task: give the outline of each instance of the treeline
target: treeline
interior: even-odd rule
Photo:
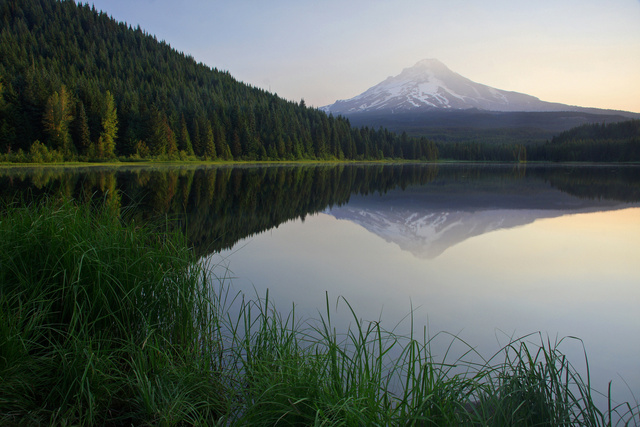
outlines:
[[[640,120],[631,120],[615,123],[589,124],[570,129],[559,134],[546,144],[530,148],[530,157],[537,160],[558,161],[620,162],[640,162]]]
[[[256,160],[321,159],[372,159],[393,158],[436,160],[438,155],[436,145],[425,138],[412,138],[382,129],[352,128],[346,118],[329,116],[300,102],[287,101],[265,91],[236,81],[229,73],[213,69],[174,49],[140,29],[116,21],[93,7],[69,1],[43,0],[2,0],[0,7],[0,154],[5,161],[101,160],[122,157],[126,158]]]
[[[605,124],[588,124],[576,127],[554,136],[551,141],[541,144],[490,143],[483,140],[479,142],[436,142],[440,159],[446,159],[472,161],[536,161],[569,162],[579,161],[586,162],[640,162],[640,120],[629,120],[620,122]]]
[[[471,161],[527,162],[527,146],[523,144],[505,143],[499,143],[499,144],[483,142],[445,142],[441,143],[436,143],[440,159]]]

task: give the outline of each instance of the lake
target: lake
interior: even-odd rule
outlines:
[[[162,227],[183,229],[197,253],[236,290],[263,297],[267,289],[277,308],[287,313],[295,302],[297,316],[314,320],[325,310],[325,297],[329,298],[334,325],[345,328],[354,320],[342,298],[346,299],[362,320],[380,321],[385,328],[406,335],[413,331],[434,338],[434,357],[444,357],[452,339],[441,331],[455,335],[488,358],[511,340],[532,333],[531,342],[575,336],[582,340],[565,339],[559,346],[580,373],[586,370],[584,352],[586,348],[593,387],[604,392],[611,380],[616,400],[640,399],[640,249],[640,166],[578,166],[439,164],[351,165],[176,167],[0,168],[0,198],[15,202],[45,195],[58,195],[109,206],[130,221],[162,221]]]

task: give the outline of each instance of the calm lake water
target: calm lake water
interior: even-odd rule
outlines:
[[[325,295],[329,295],[333,324],[345,328],[354,321],[340,297],[346,298],[362,320],[381,321],[384,328],[408,335],[411,324],[407,316],[413,310],[414,329],[431,337],[442,331],[457,335],[487,358],[512,339],[536,332],[553,342],[573,335],[583,341],[567,339],[558,346],[580,372],[586,371],[582,343],[587,352],[593,387],[604,392],[611,380],[616,400],[640,399],[640,215],[640,166],[390,165],[373,165],[174,168],[0,169],[0,197],[15,201],[26,195],[61,194],[108,205],[136,222],[165,217],[171,226],[185,229],[194,248],[222,276],[231,277],[232,289],[263,297],[269,288],[270,299],[286,314],[294,302],[300,318],[317,318],[325,309]],[[440,334],[433,345],[434,357],[443,357],[452,338]],[[540,343],[539,334],[529,340]]]

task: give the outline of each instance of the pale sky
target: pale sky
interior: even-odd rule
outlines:
[[[421,0],[262,0],[89,0],[90,4],[119,20],[142,29],[211,67],[229,71],[237,80],[272,91],[286,99],[297,101],[304,98],[308,105],[318,107],[355,96],[372,86],[425,58],[437,58],[463,77],[500,89],[525,93],[547,101],[583,106],[640,112],[640,0]]]

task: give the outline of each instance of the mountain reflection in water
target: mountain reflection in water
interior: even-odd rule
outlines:
[[[400,190],[394,189],[380,197],[355,196],[345,205],[325,211],[336,218],[351,221],[420,258],[431,259],[440,255],[448,248],[472,237],[500,229],[508,229],[528,224],[543,218],[551,218],[572,214],[621,209],[640,205],[636,203],[622,203],[615,200],[578,198],[541,182],[534,190],[531,185],[525,193],[518,193],[519,181],[497,187],[490,184],[482,188],[465,191],[464,184],[459,188],[454,182],[447,185],[431,185]]]
[[[205,255],[231,247],[239,240],[295,219],[326,210],[338,218],[349,219],[421,257],[432,258],[457,242],[492,230],[517,226],[545,217],[596,210],[610,210],[640,202],[640,166],[562,166],[415,164],[395,164],[343,165],[211,167],[193,166],[165,167],[0,168],[0,198],[7,203],[26,202],[42,196],[69,197],[85,202],[104,204],[127,219],[139,222],[169,218],[169,227],[183,229],[198,254]]]

